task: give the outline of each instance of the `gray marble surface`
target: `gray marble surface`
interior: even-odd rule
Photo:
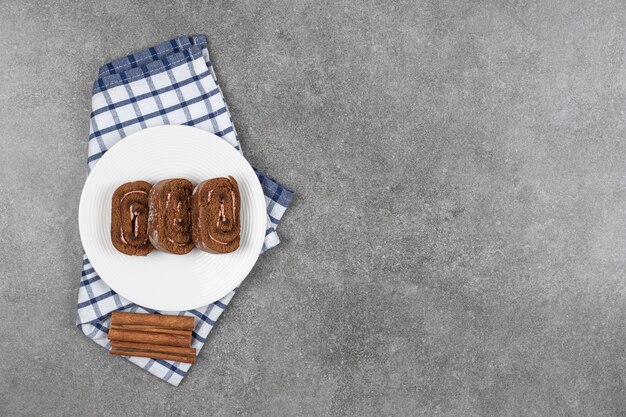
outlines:
[[[45,2],[2,0],[0,12],[0,416],[120,416],[143,415],[194,416],[626,416],[626,214],[625,65],[626,10],[622,2],[414,1],[296,1],[134,2],[121,1]],[[82,255],[76,212],[85,172],[91,85],[99,64],[184,33],[205,33],[248,160],[296,191],[297,196],[279,229],[283,243],[261,259],[220,321],[187,379],[176,389],[89,341],[73,326]]]

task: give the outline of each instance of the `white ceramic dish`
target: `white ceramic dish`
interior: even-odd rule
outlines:
[[[193,127],[168,125],[146,129],[130,135],[111,148],[98,162],[85,183],[81,197],[79,211],[79,230],[85,251],[96,272],[115,291],[132,302],[148,308],[167,311],[187,310],[206,305],[220,299],[238,286],[245,278],[256,262],[263,243],[267,219],[265,200],[258,178],[245,158],[230,145],[217,136]],[[239,249],[229,254],[209,254],[196,249],[186,255],[176,255],[155,251],[144,257],[121,254],[113,247],[110,236],[111,218],[111,200],[114,190],[125,182],[143,180],[153,183],[163,179],[180,177],[189,179],[195,184],[206,179],[231,175],[238,181],[241,197],[241,243]]]

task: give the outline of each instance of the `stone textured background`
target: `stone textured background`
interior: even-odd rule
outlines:
[[[626,8],[623,2],[549,1],[294,1],[134,2],[120,1],[44,2],[3,0],[0,11],[0,416],[120,416],[143,415],[194,416],[626,416],[626,175],[625,62]],[[187,379],[176,389],[123,360],[109,355],[75,329],[75,306],[81,266],[81,245],[77,228],[77,207],[84,180],[91,84],[100,64],[184,33],[209,35],[210,50],[247,157],[255,165],[297,192],[297,196],[279,229],[283,244],[262,257],[216,328]]]

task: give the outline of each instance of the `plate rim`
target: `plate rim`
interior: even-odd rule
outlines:
[[[211,304],[221,299],[239,286],[247,277],[256,264],[260,255],[263,245],[265,239],[259,239],[258,250],[254,251],[255,255],[254,260],[238,282],[233,287],[223,291],[217,297],[213,296],[214,299],[210,299],[198,305],[194,304],[183,308],[171,309],[165,309],[158,306],[142,304],[132,299],[111,285],[97,270],[96,266],[92,262],[84,242],[84,235],[87,231],[82,229],[87,227],[87,207],[85,192],[88,188],[94,177],[94,173],[99,167],[104,166],[100,163],[103,158],[112,159],[116,155],[123,151],[124,146],[120,147],[118,146],[124,143],[128,144],[133,141],[139,140],[146,135],[156,131],[164,131],[166,130],[177,131],[179,135],[181,130],[192,131],[196,135],[201,134],[207,137],[207,139],[216,139],[225,146],[224,149],[229,149],[236,153],[245,163],[243,168],[250,172],[257,178],[255,171],[246,158],[231,145],[222,138],[210,132],[196,127],[184,125],[163,125],[145,128],[130,134],[122,139],[105,152],[100,161],[91,170],[88,174],[82,188],[79,204],[78,213],[79,233],[83,250],[90,262],[94,270],[103,281],[107,285],[118,294],[133,303],[143,307],[168,312],[193,310],[203,306]],[[254,199],[255,194],[258,196],[259,200],[263,199],[263,207],[265,203],[261,182],[257,181],[250,185],[257,191],[252,193]],[[259,234],[265,231],[266,227],[259,227]]]

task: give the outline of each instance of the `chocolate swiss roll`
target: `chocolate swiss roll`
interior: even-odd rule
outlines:
[[[237,182],[233,177],[212,179],[199,183],[194,190],[192,201],[192,235],[195,245],[201,250],[214,253],[227,253],[235,251],[240,246],[240,195]]]
[[[150,191],[149,200],[148,234],[150,241],[154,247],[163,251],[180,255],[188,253],[193,249],[191,218],[191,198],[194,187],[192,183],[185,179],[169,179],[156,183]]]
[[[136,181],[123,184],[116,189],[112,198],[111,225],[111,238],[114,246],[118,251],[130,255],[146,256],[154,249],[148,237],[149,195],[152,186],[148,182],[142,181]]]

